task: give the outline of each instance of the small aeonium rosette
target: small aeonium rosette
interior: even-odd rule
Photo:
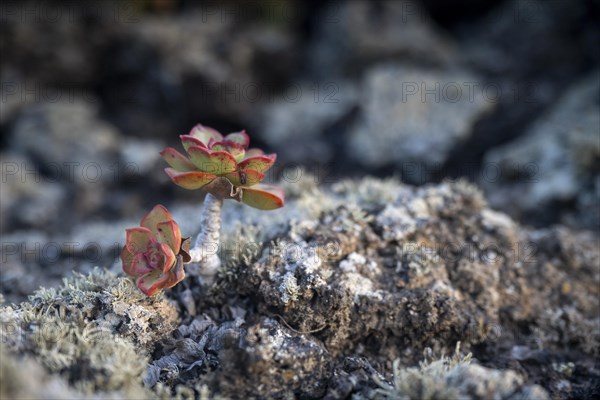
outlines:
[[[187,157],[171,147],[164,149],[161,154],[170,167],[164,170],[175,184],[189,190],[202,189],[221,199],[234,199],[256,208],[266,210],[274,209],[282,207],[284,202],[283,190],[276,186],[259,184],[266,177],[265,173],[274,163],[276,159],[276,154],[265,154],[262,150],[255,148],[248,149],[250,140],[245,131],[231,133],[225,136],[214,129],[198,124],[191,130],[189,134],[180,136],[184,148],[187,153]]]
[[[185,277],[183,263],[191,261],[188,253],[189,245],[189,238],[182,238],[179,227],[165,207],[161,205],[157,205],[141,219],[140,227],[126,229],[126,243],[121,253],[121,258],[124,272],[136,279],[137,287],[148,296],[156,294],[159,290],[173,287]]]

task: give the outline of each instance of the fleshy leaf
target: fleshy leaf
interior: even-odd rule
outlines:
[[[163,274],[161,270],[156,270],[137,279],[136,283],[138,288],[147,295],[151,296],[157,293],[169,279],[169,274]]]
[[[171,179],[174,183],[186,189],[194,190],[199,189],[209,183],[216,178],[216,175],[204,172],[199,171],[185,172],[179,172],[171,168],[165,168],[165,172]]]
[[[140,225],[150,230],[154,235],[158,235],[157,225],[162,222],[170,221],[174,220],[167,209],[163,206],[159,204],[159,205],[154,206],[152,210],[147,213],[141,220]]]
[[[157,225],[157,235],[159,243],[165,243],[171,248],[174,253],[178,253],[180,249],[182,240],[180,228],[174,220],[162,222]]]
[[[170,288],[174,286],[185,278],[185,272],[183,266],[183,260],[181,256],[178,256],[176,262],[175,266],[169,272],[169,279],[164,283],[163,288]]]
[[[124,268],[129,268],[129,267],[133,261],[135,254],[128,250],[127,246],[123,246],[123,247],[120,254],[121,262],[122,260],[123,270],[127,273]]]
[[[245,151],[243,147],[237,143],[230,141],[220,141],[212,143],[209,147],[212,151],[222,151],[227,152],[232,155],[237,163],[243,160],[245,155]]]
[[[250,141],[249,137],[245,131],[246,130],[241,130],[243,131],[231,133],[225,136],[224,140],[226,141],[230,141],[238,144],[244,148],[245,150],[249,145]]]
[[[223,136],[216,130],[212,128],[204,126],[200,124],[195,125],[189,133],[189,135],[199,140],[204,144],[208,144],[211,139],[218,141],[223,140]]]
[[[251,149],[247,149],[245,153],[245,157],[246,159],[254,157],[262,156],[264,155],[264,151],[262,149],[256,148],[249,148]]]
[[[223,151],[213,151],[197,146],[193,146],[188,149],[188,151],[191,160],[197,168],[204,172],[220,175],[235,171],[237,168],[237,162],[231,154]]]
[[[136,276],[141,276],[146,274],[152,271],[152,268],[148,264],[145,257],[144,253],[139,253],[134,256],[132,262],[128,265],[123,265],[123,271],[129,275]]]
[[[160,154],[163,158],[170,166],[179,171],[185,172],[186,171],[192,171],[196,169],[195,165],[186,157],[182,154],[173,148],[168,147],[163,150]]]
[[[258,157],[247,158],[238,164],[240,169],[244,169],[248,168],[256,170],[263,173],[271,167],[275,161],[275,157],[257,156]]]
[[[180,137],[183,146],[186,151],[192,146],[207,147],[207,145],[198,139],[192,136],[186,135],[180,135]]]
[[[284,196],[283,192],[280,188],[264,185],[258,185],[252,188],[243,188],[242,202],[252,207],[263,210],[271,210],[283,207],[284,203]]]
[[[152,232],[148,228],[142,227],[137,227],[126,229],[126,247],[131,253],[135,254],[146,251],[148,247],[148,244],[154,241]]]
[[[161,243],[160,245],[160,249],[163,256],[163,262],[162,269],[163,273],[167,273],[171,270],[174,265],[176,261],[176,256],[170,246],[165,243]]]
[[[241,186],[243,187],[252,186],[259,183],[265,178],[265,174],[262,173],[253,169],[244,169],[246,170],[241,170],[225,175],[226,178],[235,186]]]
[[[125,245],[121,252],[121,257],[123,270],[126,274],[136,276],[140,276],[147,273],[151,271],[151,268],[147,264],[143,253],[134,254],[129,251]]]

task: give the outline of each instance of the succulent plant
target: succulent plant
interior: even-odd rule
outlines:
[[[121,253],[121,258],[124,272],[136,279],[137,287],[148,296],[156,294],[159,290],[173,287],[185,277],[183,262],[188,262],[192,259],[188,253],[190,238],[182,238],[179,227],[165,207],[161,205],[157,205],[143,217],[139,227],[131,228],[126,230],[126,243]]]
[[[198,124],[186,135],[180,135],[187,157],[170,146],[160,153],[170,166],[164,170],[175,184],[187,189],[201,189],[220,199],[235,199],[258,209],[269,210],[282,207],[284,202],[284,195],[282,190],[276,186],[260,184],[265,177],[265,173],[274,163],[276,159],[276,154],[265,154],[262,150],[255,148],[248,149],[250,140],[245,131],[231,133],[224,136],[214,129]]]
[[[265,177],[265,173],[276,161],[276,154],[265,154],[262,150],[255,148],[248,148],[250,140],[245,131],[235,132],[224,136],[215,129],[198,124],[186,135],[180,137],[187,156],[170,147],[160,153],[170,167],[164,170],[174,183],[186,189],[201,189],[207,193],[204,202],[204,206],[200,219],[201,229],[190,252],[191,261],[199,265],[198,275],[202,276],[206,282],[211,282],[221,264],[218,251],[220,237],[221,211],[223,200],[233,199],[258,209],[271,210],[284,206],[284,194],[282,189],[276,186],[260,184]]]

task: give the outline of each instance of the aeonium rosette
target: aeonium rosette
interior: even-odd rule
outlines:
[[[121,253],[121,258],[124,272],[136,279],[137,287],[148,296],[152,296],[162,289],[171,288],[184,279],[185,275],[182,263],[191,261],[188,253],[190,238],[182,238],[179,227],[165,207],[161,205],[157,205],[141,219],[140,227],[126,229],[126,243]]]
[[[175,184],[187,189],[202,189],[221,199],[235,199],[258,209],[269,210],[282,207],[284,202],[283,190],[276,186],[260,184],[265,177],[265,173],[274,163],[276,159],[276,154],[265,154],[262,150],[255,148],[248,149],[249,143],[249,138],[245,131],[231,133],[224,136],[214,129],[198,124],[186,135],[180,137],[187,156],[170,147],[163,150],[161,154],[170,167],[164,170]]]

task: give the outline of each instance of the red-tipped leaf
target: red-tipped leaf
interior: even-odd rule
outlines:
[[[275,187],[264,185],[258,185],[252,188],[243,188],[242,202],[252,207],[263,210],[271,210],[283,207],[284,203],[284,194],[282,189]]]
[[[205,144],[208,144],[211,139],[218,141],[222,140],[223,136],[216,130],[212,128],[204,126],[200,124],[195,125],[189,133],[189,135],[199,140]]]
[[[165,283],[169,280],[169,274],[164,274],[159,270],[154,270],[154,271],[143,276],[137,279],[136,283],[138,288],[148,296],[152,296],[158,292],[163,288]]]
[[[146,274],[152,270],[146,261],[143,253],[139,253],[135,254],[129,251],[125,245],[121,252],[121,257],[123,270],[126,274],[134,276],[140,276]]]
[[[151,230],[147,228],[143,227],[137,227],[126,229],[126,246],[129,251],[134,254],[146,251],[148,244],[154,241],[153,235]]]
[[[152,210],[147,213],[141,220],[140,225],[150,230],[154,235],[158,235],[157,225],[162,222],[171,221],[173,220],[172,216],[167,209],[163,206],[159,204],[159,205],[154,206]]]
[[[204,172],[197,171],[187,172],[179,172],[171,168],[167,168],[164,170],[174,183],[186,189],[192,190],[199,189],[209,183],[217,177],[216,175]]]
[[[178,257],[175,266],[169,272],[169,279],[164,284],[163,288],[170,288],[174,286],[185,278],[185,272],[183,266],[183,261],[181,257]]]
[[[249,146],[250,140],[250,139],[245,130],[241,130],[243,131],[231,133],[225,136],[224,140],[226,141],[230,141],[238,144],[244,148],[245,149]]]
[[[207,147],[207,145],[198,139],[192,136],[188,135],[180,135],[180,138],[183,146],[186,151],[187,152],[190,147],[195,146],[203,147]]]
[[[188,149],[188,153],[192,162],[201,171],[217,175],[221,175],[235,171],[237,168],[237,163],[234,157],[229,153],[222,151],[213,151],[197,146],[193,146]]]
[[[133,258],[131,263],[123,266],[123,271],[129,275],[136,276],[141,276],[146,274],[152,271],[152,268],[148,264],[144,255],[144,253],[137,253]]]
[[[192,171],[196,169],[195,165],[186,157],[182,154],[173,148],[168,147],[163,150],[160,154],[167,163],[173,168],[179,171],[185,172],[186,171]]]
[[[162,222],[157,225],[157,237],[159,242],[167,244],[171,248],[174,253],[178,253],[180,249],[182,237],[181,234],[180,229],[176,222],[171,220],[172,221],[168,221]]]
[[[221,151],[226,152],[232,155],[237,162],[243,161],[245,154],[245,150],[242,146],[237,143],[231,141],[227,141],[223,141],[215,142],[209,147],[212,151]]]
[[[163,257],[163,261],[162,268],[163,273],[167,273],[171,270],[174,265],[176,261],[176,256],[170,246],[165,243],[161,243],[159,248],[161,253]]]
[[[261,156],[265,155],[264,151],[262,149],[256,148],[250,148],[245,151],[245,157],[246,159],[249,158]]]
[[[235,186],[247,187],[255,185],[262,181],[265,177],[265,174],[253,169],[244,169],[246,170],[241,170],[225,175],[226,178]]]
[[[273,165],[275,161],[275,157],[257,156],[258,157],[247,158],[238,164],[240,169],[253,169],[262,173],[266,171]]]

